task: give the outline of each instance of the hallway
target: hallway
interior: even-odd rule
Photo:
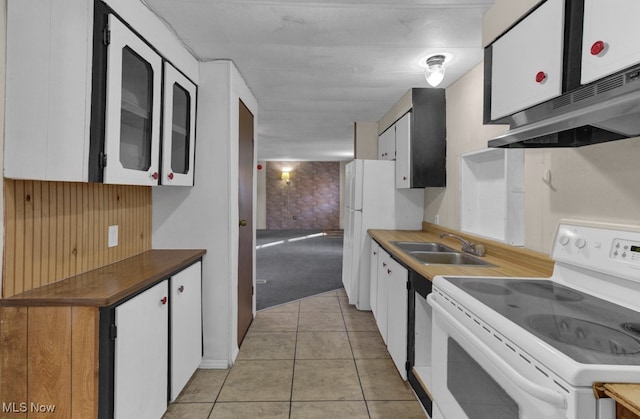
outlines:
[[[165,418],[205,419],[210,418],[399,418],[425,418],[426,416],[408,384],[401,380],[378,332],[371,312],[361,312],[349,305],[344,290],[339,289],[267,309],[258,312],[241,347],[235,364],[230,370],[198,370],[175,404],[170,405]]]

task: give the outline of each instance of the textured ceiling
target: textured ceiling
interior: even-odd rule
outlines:
[[[141,0],[152,10],[168,23],[199,60],[229,59],[234,62],[259,104],[257,139],[259,160],[350,160],[353,156],[353,121],[377,122],[407,90],[413,87],[427,87],[419,61],[432,53],[444,52],[452,55],[441,87],[446,87],[482,61],[481,34],[482,16],[494,0],[196,0]]]

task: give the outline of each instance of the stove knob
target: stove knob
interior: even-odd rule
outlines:
[[[579,249],[581,249],[585,247],[586,246],[586,242],[585,239],[581,238],[578,238],[575,243],[575,246]]]
[[[569,242],[570,241],[569,237],[565,235],[561,235],[559,238],[559,241],[561,245],[566,246]]]

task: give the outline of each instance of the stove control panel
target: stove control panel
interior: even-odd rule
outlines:
[[[630,262],[634,262],[640,264],[640,242],[621,239],[615,238],[610,253],[610,257],[614,259]]]
[[[640,226],[636,226],[569,220],[562,220],[558,227],[551,256],[556,261],[612,275],[625,277],[639,282],[640,274]]]

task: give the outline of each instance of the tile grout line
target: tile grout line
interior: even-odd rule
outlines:
[[[295,375],[295,370],[297,355],[297,347],[298,343],[299,329],[301,309],[301,304],[302,303],[298,302],[298,311],[296,327],[296,335],[295,339],[293,359],[292,372],[291,385],[289,405],[289,413],[288,417],[291,419],[292,412],[293,396],[294,385]]]
[[[356,371],[356,373],[360,387],[363,402],[364,402],[367,414],[371,419],[371,414],[369,408],[369,406],[365,397],[364,390],[362,386],[362,383],[359,372],[358,367],[352,345],[351,346],[351,341],[350,337],[349,330],[347,330],[346,322],[344,318],[344,311],[340,299],[338,299],[343,321],[345,324],[345,331],[347,332],[347,336],[351,350],[353,359],[354,366]]]

